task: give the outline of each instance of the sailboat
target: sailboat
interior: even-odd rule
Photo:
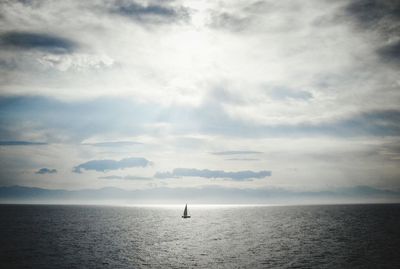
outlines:
[[[187,205],[186,203],[185,207],[182,217],[183,218],[189,218],[192,216],[188,215],[187,206]]]

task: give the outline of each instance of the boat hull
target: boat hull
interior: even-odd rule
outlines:
[[[182,218],[190,218],[192,217],[188,215],[186,216],[182,216]]]

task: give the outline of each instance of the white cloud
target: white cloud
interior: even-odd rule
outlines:
[[[396,156],[388,161],[388,153],[365,154],[377,144],[383,147],[387,143],[398,144],[398,109],[400,100],[397,58],[393,50],[399,40],[394,34],[398,20],[382,15],[388,12],[386,3],[379,14],[363,16],[370,11],[353,7],[350,1],[310,1],[304,2],[282,1],[163,1],[125,2],[120,6],[111,1],[85,1],[2,2],[1,11],[0,47],[4,50],[0,57],[0,97],[15,96],[37,96],[48,99],[31,106],[32,100],[22,100],[14,110],[7,110],[10,104],[6,101],[0,105],[8,114],[1,119],[0,137],[3,141],[20,140],[59,143],[66,152],[64,164],[46,156],[40,164],[35,161],[33,148],[21,150],[6,148],[18,159],[31,160],[39,167],[56,167],[60,186],[115,184],[127,187],[144,187],[139,183],[112,181],[102,182],[90,171],[84,174],[89,180],[83,184],[77,176],[69,174],[73,166],[86,160],[121,159],[131,150],[154,161],[158,165],[139,177],[147,177],[157,171],[170,171],[176,167],[206,167],[213,170],[235,171],[244,170],[260,171],[266,167],[274,172],[268,184],[290,186],[359,183],[394,185],[399,172],[395,167]],[[253,163],[237,157],[235,162],[213,156],[209,153],[236,150],[262,152]],[[5,42],[4,35],[24,33],[48,43],[35,43],[29,47],[24,43]],[[87,147],[81,142],[138,141],[141,147]],[[176,186],[183,184],[209,184],[215,182],[197,181],[182,182],[177,179],[167,183]],[[62,153],[52,145],[46,148],[44,155]],[[376,26],[371,28],[363,18],[374,18]],[[239,183],[259,187],[266,182]],[[54,184],[43,179],[33,184]],[[354,158],[352,165],[342,161]],[[388,170],[377,164],[384,163]],[[117,174],[121,179],[127,175]],[[388,55],[397,59],[388,60]]]
[[[112,66],[114,61],[110,58],[105,55],[91,55],[85,54],[63,55],[54,55],[48,54],[41,57],[36,60],[40,63],[47,67],[51,68],[55,68],[61,71],[66,71],[70,69],[74,69],[78,71],[92,68],[97,69],[104,68]]]

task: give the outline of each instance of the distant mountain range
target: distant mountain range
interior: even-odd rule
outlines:
[[[298,192],[281,189],[240,189],[211,186],[200,188],[157,188],[142,190],[127,190],[111,187],[96,189],[72,190],[58,190],[19,186],[4,186],[0,188],[0,203],[39,203],[70,204],[173,204],[177,203],[220,204],[311,204],[321,203],[323,204],[330,203],[363,203],[400,202],[400,191],[383,190],[365,186],[359,186],[348,188],[342,188],[331,191],[320,191]]]

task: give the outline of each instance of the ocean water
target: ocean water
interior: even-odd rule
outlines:
[[[0,205],[0,268],[191,268],[195,267],[204,268],[400,268],[400,204],[391,205],[332,205],[310,206],[258,206],[188,207],[192,218],[188,219],[180,218],[184,207],[139,207],[12,205]]]

